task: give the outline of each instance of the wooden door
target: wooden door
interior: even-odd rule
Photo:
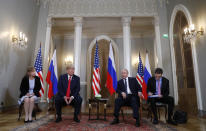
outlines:
[[[177,12],[174,24],[173,34],[174,40],[175,59],[176,61],[176,72],[178,88],[179,100],[178,106],[183,110],[186,111],[191,114],[196,114],[198,109],[197,108],[197,100],[195,83],[192,56],[191,43],[185,43],[183,39],[183,32],[184,28],[188,26],[188,22],[183,12],[179,11],[180,12]]]

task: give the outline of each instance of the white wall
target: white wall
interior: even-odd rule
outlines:
[[[160,32],[161,46],[162,60],[162,64],[163,68],[162,66],[164,72],[163,74],[168,80],[169,78],[170,84],[169,82],[170,86],[170,95],[173,96],[174,96],[173,78],[172,75],[172,65],[170,53],[170,48],[169,39],[167,38],[163,38],[163,34],[169,34],[169,28],[168,30],[169,24],[167,19],[167,15],[166,2],[164,1],[162,1],[162,4],[159,2],[157,10],[158,11],[159,21]]]
[[[33,52],[32,60],[32,64],[34,64],[36,56],[38,52],[39,46],[40,48],[40,42],[42,46],[42,58],[44,58],[45,41],[46,35],[47,22],[48,10],[48,6],[44,6],[43,1],[40,2],[42,3],[38,6],[40,6],[39,9],[39,14],[37,23],[37,27],[36,27],[37,29],[35,41],[35,52]]]
[[[27,66],[30,65],[32,52],[34,51],[35,46],[35,40],[39,7],[36,4],[34,0],[1,0],[0,3],[0,102],[3,102],[5,106],[17,105],[17,97],[18,99],[20,93],[19,90],[20,83],[23,76],[25,75]],[[17,48],[13,48],[12,49],[10,36],[13,31],[14,35],[15,33],[19,33],[20,31],[24,32],[28,38],[28,48],[24,50],[21,50]]]

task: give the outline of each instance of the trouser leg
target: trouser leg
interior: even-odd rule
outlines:
[[[81,110],[82,99],[79,95],[79,97],[75,98],[74,99],[72,102],[72,104],[74,108],[74,117],[76,117],[80,114]]]
[[[151,109],[153,113],[155,119],[159,118],[157,116],[156,102],[156,98],[149,98],[148,101],[149,101],[151,105]]]
[[[56,113],[58,117],[61,117],[62,113],[62,108],[64,100],[65,99],[55,99],[55,103]]]
[[[119,116],[119,112],[121,108],[121,107],[125,102],[126,101],[122,99],[124,98],[118,97],[119,98],[115,99],[115,106],[114,111],[114,115],[117,119]]]
[[[130,103],[133,110],[133,117],[138,120],[139,120],[139,102],[137,97],[136,96],[132,96],[130,99]]]

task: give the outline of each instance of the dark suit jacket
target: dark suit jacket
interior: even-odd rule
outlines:
[[[169,95],[169,80],[164,77],[162,77],[161,92],[161,93],[163,96],[164,97]],[[155,92],[156,94],[156,81],[155,77],[151,77],[148,81],[147,88],[147,92],[150,92],[154,94]]]
[[[60,76],[58,83],[58,92],[56,98],[57,99],[63,99],[64,96],[66,96],[66,94],[68,86],[68,74],[64,74]],[[73,74],[72,79],[70,85],[70,96],[74,96],[74,99],[78,97],[79,96],[80,88],[80,78],[78,76],[74,75]]]
[[[29,78],[30,77],[27,76],[23,77],[23,78],[21,82],[20,89],[21,94],[20,92],[20,99],[23,95],[24,97],[28,92],[29,94]],[[38,97],[40,96],[39,92],[41,88],[41,84],[40,79],[39,77],[35,76],[35,85],[33,90],[34,94]]]
[[[129,86],[130,90],[133,95],[137,95],[138,97],[138,92],[142,92],[142,90],[137,80],[135,79],[137,78],[129,77],[128,76]],[[116,92],[118,93],[119,97],[122,97],[121,93],[124,92],[126,93],[126,90],[124,86],[124,82],[122,78],[121,80],[119,80],[117,84],[117,88]]]

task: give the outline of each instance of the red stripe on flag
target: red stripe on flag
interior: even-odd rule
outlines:
[[[109,91],[111,95],[114,93],[115,93],[115,91],[113,87],[113,83],[111,75],[110,76],[109,72],[107,72],[107,79],[106,84]]]
[[[42,76],[40,72],[37,73],[39,77],[43,84],[43,80]]]
[[[99,89],[98,89],[96,84],[95,83],[94,78],[93,80],[95,90],[96,88],[97,93],[99,93]]]

